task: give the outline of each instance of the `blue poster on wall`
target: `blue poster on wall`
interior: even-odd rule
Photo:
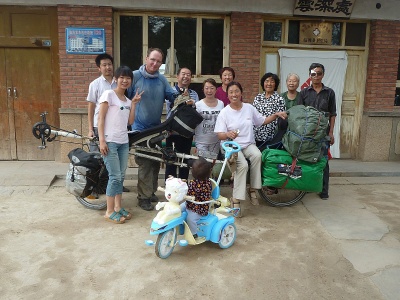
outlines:
[[[80,28],[70,27],[66,29],[66,52],[69,54],[98,54],[105,53],[105,34],[103,28]]]

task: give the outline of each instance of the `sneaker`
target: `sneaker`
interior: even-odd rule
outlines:
[[[325,194],[319,194],[320,198],[323,200],[328,200],[329,199],[329,195]]]
[[[139,199],[138,202],[139,207],[144,210],[148,211],[152,211],[154,208],[151,204],[151,200],[149,199]]]
[[[150,196],[150,201],[153,202],[159,202],[159,198],[153,193],[151,197]]]
[[[123,192],[130,192],[130,189],[129,189],[124,186],[123,187]]]

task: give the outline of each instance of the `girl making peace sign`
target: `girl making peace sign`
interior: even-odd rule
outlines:
[[[132,84],[133,74],[130,68],[126,66],[120,66],[115,72],[114,76],[117,83],[117,88],[113,90],[106,90],[99,99],[100,107],[98,122],[100,149],[102,155],[108,172],[109,178],[106,191],[107,209],[105,216],[105,220],[118,224],[124,223],[127,220],[131,219],[132,214],[121,207],[121,201],[123,189],[123,183],[128,162],[129,148],[129,141],[128,137],[127,126],[132,124],[134,120],[136,104],[140,101],[142,93],[137,92],[131,101],[126,96],[126,91]]]

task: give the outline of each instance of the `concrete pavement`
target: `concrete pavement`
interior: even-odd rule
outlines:
[[[237,222],[238,230],[249,235],[249,228],[254,227],[262,229],[267,219],[288,216],[294,224],[303,219],[307,210],[315,225],[313,235],[330,241],[328,248],[308,249],[306,244],[296,246],[297,251],[304,251],[310,255],[312,251],[335,252],[337,248],[344,260],[322,257],[319,263],[344,276],[350,276],[342,284],[348,280],[350,285],[356,284],[353,292],[349,286],[342,289],[343,295],[335,293],[335,282],[322,280],[319,287],[315,289],[311,295],[294,288],[283,293],[279,299],[337,299],[338,297],[348,299],[359,299],[363,295],[364,299],[400,299],[400,189],[399,185],[400,175],[400,162],[360,162],[352,160],[332,160],[330,164],[331,168],[331,177],[330,200],[322,201],[314,194],[307,194],[300,203],[291,208],[270,208],[260,205],[261,214],[251,206],[245,206],[245,218]],[[55,184],[62,185],[67,169],[68,163],[44,162],[0,161],[0,194],[3,199],[29,191],[48,189]],[[304,236],[293,228],[285,231],[287,236],[268,236],[263,247],[271,247],[275,239],[280,238],[288,243],[303,243]],[[127,174],[127,182],[132,191],[129,197],[135,199],[136,168],[129,168]],[[250,244],[262,240],[260,236],[251,234],[244,239]],[[1,215],[7,220],[8,204],[3,203]],[[259,299],[273,299],[269,293],[252,297]],[[344,273],[343,264],[351,263],[352,268]],[[56,192],[70,198],[62,188]],[[309,269],[306,273],[297,276],[306,276],[314,271]],[[241,245],[239,240],[238,248],[247,249],[245,245]],[[6,241],[0,239],[2,246],[7,245]],[[154,298],[150,294],[142,299]],[[224,297],[214,297],[214,299],[224,299]],[[239,284],[233,279],[232,284]],[[0,247],[2,253],[6,248]],[[319,276],[327,276],[326,272]],[[321,278],[314,279],[317,283]],[[40,201],[34,205],[40,206]],[[371,286],[365,286],[370,281]],[[328,290],[332,293],[323,293]],[[306,210],[301,209],[302,204]],[[303,257],[305,264],[307,259]],[[275,225],[271,222],[270,227]]]
[[[68,163],[60,163],[52,161],[0,161],[0,169],[5,171],[0,172],[0,186],[24,186],[28,185],[43,186],[49,186],[52,182],[58,178],[65,178],[68,167]],[[387,177],[400,176],[400,162],[364,162],[346,159],[334,159],[330,161],[330,177]],[[126,174],[126,180],[135,180],[137,177],[137,168],[128,168]],[[160,179],[164,175],[163,168],[160,173]]]

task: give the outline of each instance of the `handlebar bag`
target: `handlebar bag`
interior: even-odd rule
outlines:
[[[178,134],[187,138],[191,138],[194,135],[195,129],[203,120],[203,117],[198,113],[194,107],[185,104],[181,104],[181,105],[177,107],[175,111],[171,114],[170,118],[174,118],[170,123],[169,121],[170,130],[177,132]]]

